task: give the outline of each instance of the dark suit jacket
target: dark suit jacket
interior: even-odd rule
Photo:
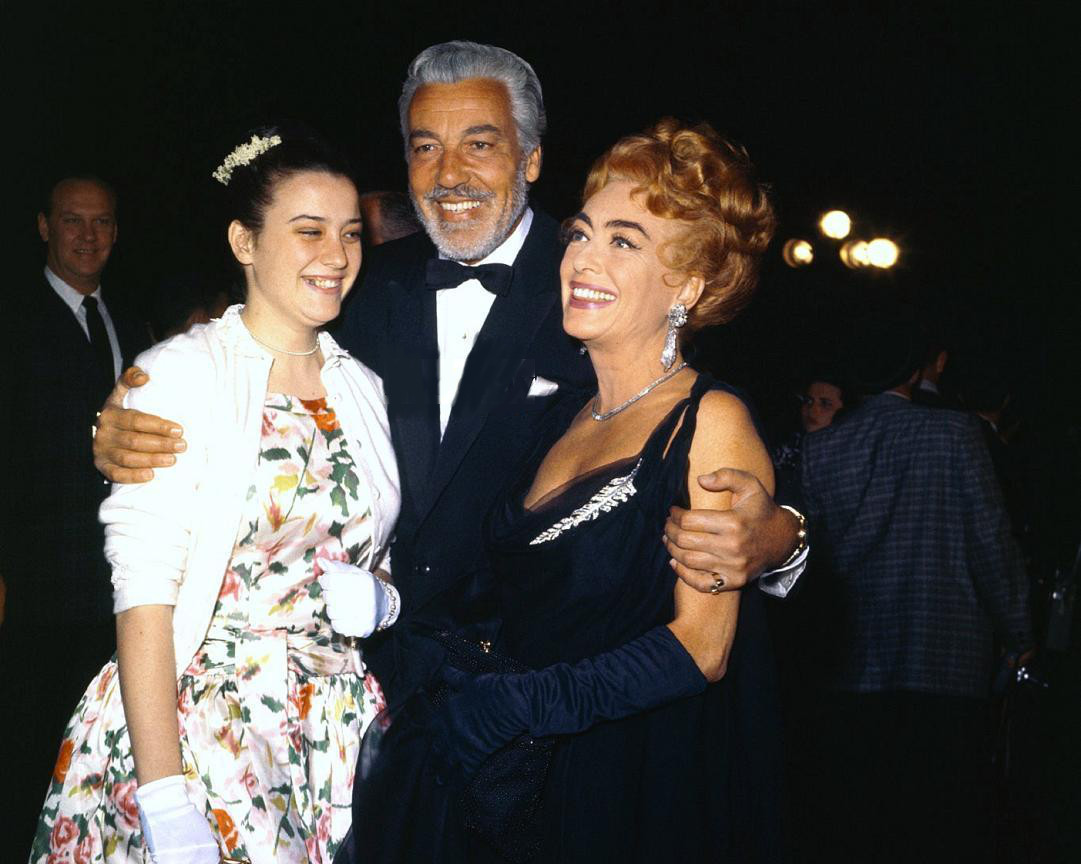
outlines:
[[[0,436],[0,468],[8,482],[0,507],[0,568],[9,587],[7,618],[0,630],[0,758],[9,776],[24,779],[32,789],[46,787],[65,725],[85,688],[115,649],[112,591],[103,551],[103,532],[97,520],[98,506],[109,490],[92,465],[90,427],[103,400],[103,386],[89,342],[71,311],[48,284],[40,267],[9,284],[3,304],[6,344],[14,350],[5,356],[8,390]],[[13,786],[10,795],[0,797],[6,836],[0,842],[0,860],[15,860],[14,851],[26,855],[39,806]],[[139,327],[116,302],[105,300],[126,362],[131,361],[145,339]]]
[[[90,428],[105,397],[89,341],[69,307],[59,298],[40,272],[25,278],[30,286],[7,305],[7,321],[18,325],[13,329],[15,402],[18,407],[17,423],[10,427],[4,458],[12,472],[5,475],[18,479],[18,493],[8,505],[13,508],[5,525],[4,571],[11,587],[9,624],[15,626],[25,607],[50,614],[55,625],[99,623],[112,628],[111,589],[103,557],[103,534],[96,511],[109,490],[92,464]],[[120,343],[124,365],[149,342],[142,328],[120,305],[105,300]]]
[[[821,578],[833,580],[835,627],[840,653],[830,679],[838,689],[861,692],[909,690],[964,696],[985,696],[992,676],[992,630],[1010,648],[1031,645],[1027,582],[991,464],[975,419],[959,412],[918,406],[891,394],[880,394],[826,428],[803,438],[802,482]]]
[[[343,346],[383,377],[391,431],[402,482],[402,507],[392,551],[393,578],[402,595],[403,615],[454,629],[467,622],[476,627],[488,617],[488,565],[482,533],[483,520],[514,468],[522,461],[534,439],[534,428],[556,398],[527,396],[536,375],[576,390],[594,385],[590,364],[562,329],[558,269],[561,253],[557,222],[535,209],[530,231],[514,265],[514,276],[508,295],[495,300],[468,358],[442,443],[439,434],[436,294],[425,286],[425,265],[437,252],[426,235],[419,234],[377,247],[369,256],[359,289],[351,297],[335,335]],[[365,656],[392,697],[403,645],[385,645],[368,644]],[[402,642],[407,628],[392,628]]]

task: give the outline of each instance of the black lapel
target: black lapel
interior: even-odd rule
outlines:
[[[386,355],[396,360],[383,377],[387,392],[390,424],[403,484],[407,485],[418,510],[422,505],[439,446],[438,372],[435,292],[426,289],[424,278],[426,255],[418,255],[411,259],[401,282],[391,280],[386,289],[397,297],[391,305],[387,328],[392,348]]]
[[[535,334],[558,296],[558,268],[559,258],[558,225],[549,217],[534,210],[534,220],[524,245],[515,262],[513,280],[508,294],[495,300],[467,360],[441,445],[422,515],[434,504],[457,470],[492,409],[512,385],[528,387],[530,382],[515,374],[532,345]]]

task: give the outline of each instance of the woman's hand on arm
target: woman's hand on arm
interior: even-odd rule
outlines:
[[[116,483],[143,483],[153,478],[153,468],[172,466],[176,460],[172,454],[186,450],[182,427],[175,423],[137,410],[124,408],[124,398],[130,389],[142,386],[149,381],[147,374],[137,367],[130,367],[115,386],[99,415],[93,443],[94,465],[109,480]]]
[[[175,663],[172,622],[173,607],[166,605],[145,605],[127,609],[117,615],[117,655],[121,693],[139,788],[135,794],[146,844],[159,864],[190,862],[197,864],[216,864],[220,859],[220,852],[207,821],[190,802],[185,789],[180,752]]]

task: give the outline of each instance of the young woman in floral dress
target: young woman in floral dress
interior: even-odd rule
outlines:
[[[397,613],[397,595],[380,566],[398,510],[398,484],[380,381],[318,329],[336,316],[360,266],[358,194],[343,160],[324,142],[306,133],[266,128],[235,150],[215,173],[232,201],[229,243],[245,274],[247,304],[228,309],[222,318],[158,345],[137,360],[151,380],[127,396],[126,404],[182,421],[188,446],[172,468],[143,485],[117,486],[102,509],[117,612],[118,654],[88,687],[65,734],[31,853],[31,862],[219,862],[330,862],[350,826],[350,793],[360,735],[384,703],[378,683],[366,672],[355,638],[391,624]],[[328,617],[327,595],[344,595],[348,618]]]

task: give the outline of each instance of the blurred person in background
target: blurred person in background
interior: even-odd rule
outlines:
[[[383,190],[364,193],[360,198],[363,223],[363,239],[366,247],[370,248],[394,240],[409,236],[423,230],[408,194],[403,192]]]
[[[912,402],[922,360],[920,338],[901,312],[859,327],[860,346],[854,361],[862,391],[871,394],[859,408],[804,441],[801,475],[806,509],[815,540],[815,556],[837,599],[826,608],[836,651],[823,671],[827,692],[820,730],[828,767],[825,858],[847,861],[937,861],[982,860],[989,854],[991,715],[990,694],[1002,651],[1016,663],[1034,648],[1027,579],[983,437],[975,420],[960,412],[929,408]]]

